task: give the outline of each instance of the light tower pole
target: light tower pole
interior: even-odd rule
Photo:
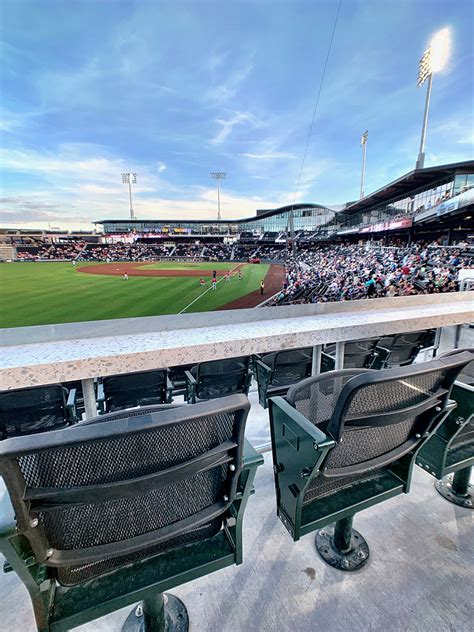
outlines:
[[[368,129],[363,134],[361,138],[361,145],[363,149],[362,170],[361,177],[360,196],[361,200],[364,196],[365,173],[366,161],[366,149],[368,137]]]
[[[450,36],[449,29],[445,28],[435,34],[431,41],[430,45],[421,58],[419,63],[418,78],[417,83],[418,87],[422,86],[428,80],[425,104],[419,152],[416,163],[415,169],[421,169],[424,167],[426,134],[432,86],[433,74],[440,71],[445,67],[449,51]]]
[[[217,185],[218,201],[218,211],[217,220],[221,220],[220,198],[220,183],[219,185],[220,180],[225,179],[228,173],[224,172],[211,172],[211,177],[215,180],[216,180]]]
[[[130,211],[130,219],[134,220],[135,218],[132,201],[132,193],[131,184],[137,184],[137,173],[126,172],[128,173],[122,173],[122,183],[128,184],[129,188]]]

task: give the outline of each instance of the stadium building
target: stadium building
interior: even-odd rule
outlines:
[[[284,243],[290,230],[291,216],[296,237],[300,242],[308,242],[375,235],[378,240],[395,236],[409,242],[415,237],[425,239],[442,239],[447,245],[456,240],[468,238],[474,231],[472,216],[474,204],[474,160],[457,163],[413,170],[358,201],[345,203],[339,211],[320,204],[299,203],[270,210],[257,210],[255,217],[232,220],[176,220],[152,219],[111,219],[99,220],[94,223],[102,227],[105,239],[122,239],[124,235],[134,234],[143,238],[187,238],[194,236],[236,239],[240,236],[241,241],[259,241]]]

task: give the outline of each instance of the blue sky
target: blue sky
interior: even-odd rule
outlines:
[[[338,2],[334,0],[164,1],[140,0],[2,0],[1,109],[1,225],[87,227],[92,219],[128,216],[128,192],[120,177],[122,170],[139,173],[134,202],[137,217],[215,217],[216,192],[208,173],[217,169],[229,173],[223,185],[222,212],[224,219],[253,215],[256,208],[270,208],[292,202]],[[473,8],[471,0],[343,0],[297,200],[335,205],[358,197],[361,159],[360,134],[368,128],[366,193],[412,169],[417,157],[425,89],[416,87],[417,64],[433,33],[449,25],[453,44],[448,68],[434,77],[425,166],[469,159],[473,156],[472,26]]]

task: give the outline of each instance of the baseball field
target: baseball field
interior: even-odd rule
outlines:
[[[264,264],[214,263],[210,262],[184,263],[170,261],[157,263],[141,262],[125,262],[101,263],[81,262],[75,266],[70,262],[17,262],[0,264],[0,328],[96,320],[196,312],[247,307],[253,307],[280,289],[284,271],[278,266]],[[265,297],[260,297],[260,281],[265,279]],[[217,271],[216,290],[212,289],[212,271]]]

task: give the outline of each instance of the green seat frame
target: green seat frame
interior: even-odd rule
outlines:
[[[400,494],[409,492],[413,468],[418,451],[449,414],[455,405],[448,397],[456,376],[469,360],[468,354],[461,354],[455,358],[445,358],[417,365],[383,371],[349,369],[324,374],[305,380],[293,388],[300,389],[319,382],[324,393],[329,392],[331,379],[340,380],[335,392],[335,404],[327,423],[320,427],[310,421],[286,400],[280,397],[270,398],[270,421],[277,507],[277,514],[295,542],[310,532],[321,530],[316,537],[317,550],[325,561],[340,570],[356,570],[366,563],[369,555],[368,547],[361,535],[352,528],[353,517],[357,513]],[[381,456],[339,469],[332,476],[347,476],[347,483],[308,502],[305,497],[310,485],[327,472],[328,460],[345,436],[344,426],[349,423],[366,428],[402,420],[408,417],[415,419],[409,438],[396,449],[392,449]],[[358,391],[368,387],[404,381],[428,374],[432,371],[443,372],[442,382],[437,392],[426,396],[425,401],[411,407],[385,412],[344,419],[345,412]],[[287,395],[291,402],[292,391]]]
[[[149,624],[141,630],[165,631],[165,618],[162,592],[229,566],[243,562],[242,528],[243,516],[250,495],[253,491],[253,484],[256,468],[263,463],[263,457],[257,453],[245,439],[242,448],[242,468],[236,472],[238,476],[235,493],[224,516],[224,526],[217,534],[207,539],[180,546],[149,558],[143,558],[81,583],[66,587],[59,585],[52,572],[52,568],[36,557],[27,537],[37,525],[33,523],[26,529],[19,526],[5,483],[0,476],[0,552],[7,558],[4,567],[5,572],[15,571],[30,594],[38,632],[64,631],[86,623],[143,599],[143,615]],[[248,405],[248,401],[242,394],[221,400],[224,407]],[[207,407],[216,413],[218,406],[210,402],[191,407],[202,414],[202,406]],[[10,487],[10,493],[22,496],[23,490]],[[137,618],[132,612],[132,626],[126,629],[140,629],[135,626]],[[182,620],[181,625],[172,629],[185,630]],[[184,410],[189,414],[190,406],[180,406]],[[14,445],[21,451],[21,442]]]
[[[457,406],[446,419],[433,436],[427,441],[418,454],[416,463],[422,468],[438,479],[435,484],[436,489],[447,500],[457,505],[468,508],[474,508],[474,490],[470,482],[472,468],[474,464],[474,385],[463,383],[461,374],[460,379],[454,383],[451,397],[456,402]],[[474,366],[474,360],[469,366]],[[462,440],[464,434],[466,439]]]

